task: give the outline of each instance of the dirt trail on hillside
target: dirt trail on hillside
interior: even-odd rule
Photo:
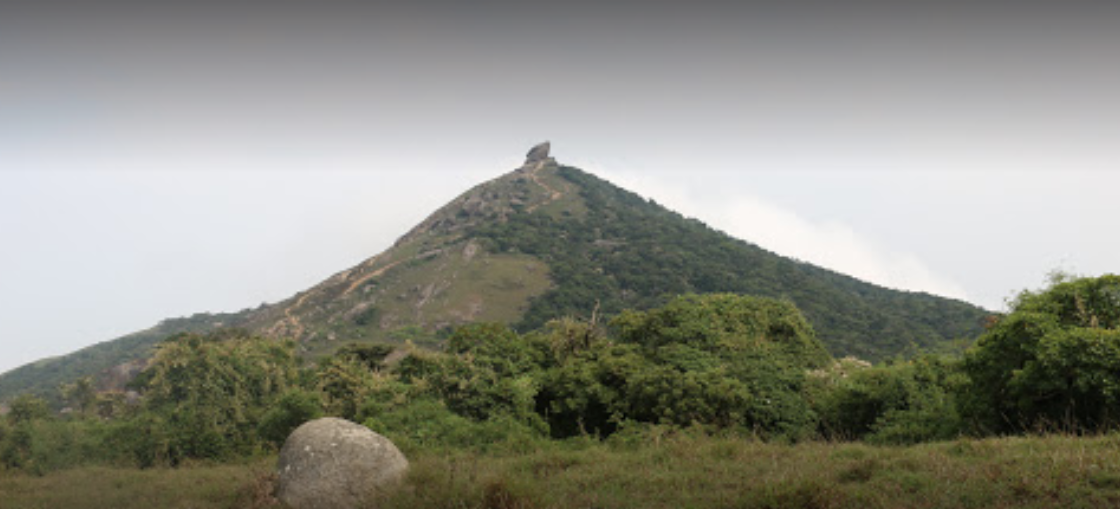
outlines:
[[[301,306],[308,296],[313,292],[309,291],[299,297],[296,302],[284,309],[285,321],[287,322],[288,326],[293,332],[296,340],[298,340],[304,334],[304,328],[298,317],[296,317],[291,311]]]
[[[381,275],[404,262],[411,260],[412,259],[401,260],[387,264],[383,267],[361,277],[351,284],[341,295],[343,297],[350,294],[362,284],[371,279]]]
[[[305,300],[313,294],[315,289],[312,289],[302,295],[291,305],[285,308],[283,312],[285,319],[279,323],[286,323],[287,327],[297,339],[304,334],[305,328],[293,311],[303,306]],[[361,277],[351,284],[341,295],[345,296],[351,293],[359,286],[363,283],[378,276],[408,260],[401,260],[387,265]],[[277,329],[274,325],[273,330]]]
[[[528,173],[529,178],[537,185],[544,189],[549,196],[545,201],[528,207],[526,211],[531,213],[540,208],[560,200],[564,195],[563,191],[554,188],[540,178],[539,172],[544,166],[539,164],[535,169]],[[380,276],[405,262],[422,257],[422,255],[389,263],[382,267],[358,278],[354,281],[341,293],[342,298],[352,293],[363,284],[372,279]],[[304,327],[293,311],[301,307],[314,290],[302,295],[290,306],[284,309],[284,321],[297,338],[304,334]],[[379,256],[369,262],[376,263]]]
[[[526,213],[531,213],[543,206],[545,206],[555,202],[563,197],[563,192],[552,187],[540,179],[539,172],[543,165],[538,164],[536,168],[529,173],[529,176],[536,184],[545,189],[550,196],[546,201],[531,206],[526,209]]]

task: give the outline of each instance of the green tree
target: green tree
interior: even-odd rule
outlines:
[[[806,371],[830,359],[802,316],[791,304],[770,299],[723,294],[683,296],[651,311],[624,311],[610,323],[618,338],[618,343],[607,340],[575,341],[579,348],[572,350],[570,340],[550,341],[564,356],[544,375],[537,411],[548,418],[554,437],[588,433],[604,436],[613,433],[626,421],[686,426],[694,424],[750,430],[766,436],[805,437],[813,432],[814,415],[801,394]],[[564,339],[571,325],[552,332]]]
[[[1120,276],[1107,275],[1095,278],[1056,278],[1048,288],[1038,292],[1023,291],[1011,305],[1011,312],[992,326],[967,353],[964,367],[971,380],[966,389],[962,410],[977,431],[992,433],[1017,432],[1034,428],[1096,431],[1116,428],[1120,417]]]
[[[500,324],[485,323],[465,326],[455,331],[447,341],[446,354],[413,355],[401,363],[401,376],[442,400],[450,410],[460,415],[479,421],[490,419],[500,415],[508,415],[536,426],[541,424],[534,410],[536,396],[538,392],[541,367],[548,357],[548,347],[539,336],[531,335],[522,336]]]
[[[565,359],[563,363],[548,370],[542,376],[541,389],[536,398],[536,411],[547,420],[552,437],[561,438],[587,434],[599,436],[607,436],[615,432],[624,420],[631,417],[632,410],[627,403],[627,394],[631,381],[636,379],[638,374],[652,366],[640,353],[636,346],[627,344],[614,344],[604,341],[594,343],[587,349]]]
[[[374,370],[368,363],[355,356],[345,355],[331,357],[323,362],[316,375],[316,386],[326,411],[330,415],[351,419],[355,419],[362,404],[369,398],[388,389],[396,380],[396,375]]]
[[[913,360],[872,367],[867,363],[850,358],[842,359],[826,369],[816,370],[810,374],[807,395],[819,418],[819,429],[822,436],[832,440],[866,440],[877,443],[907,444],[955,438],[963,432],[957,406],[957,395],[966,378],[961,372],[958,361],[941,357],[927,355]]]
[[[92,377],[83,377],[70,384],[64,384],[61,388],[61,393],[64,401],[81,416],[88,416],[94,409],[97,402],[98,396]]]
[[[323,415],[321,400],[319,394],[298,389],[287,392],[276,401],[262,417],[259,427],[261,437],[278,447],[283,445],[289,434],[302,424],[320,417]]]
[[[592,319],[587,322],[581,321],[570,317],[566,317],[549,321],[545,326],[546,335],[545,340],[548,344],[552,358],[556,361],[562,363],[570,357],[577,355],[590,349],[597,343],[605,339],[605,332],[597,324],[594,312]]]
[[[383,361],[397,348],[392,345],[377,343],[371,344],[355,343],[351,343],[340,348],[334,355],[336,357],[348,357],[365,365],[372,370],[380,370],[385,368]]]
[[[294,385],[298,377],[294,343],[275,341],[239,333],[226,333],[218,335],[202,336],[191,334],[178,335],[161,344],[148,369],[144,389],[145,409],[150,415],[144,418],[161,421],[162,425],[153,430],[157,437],[151,443],[167,447],[166,451],[145,454],[154,457],[165,457],[173,463],[186,458],[225,458],[250,453],[261,443],[256,427],[262,415],[276,399]],[[167,441],[157,439],[161,432],[167,432]]]
[[[7,419],[0,419],[0,464],[4,463],[3,458],[3,452],[6,448],[7,442],[12,433],[12,428]]]
[[[767,298],[724,294],[682,295],[662,307],[648,311],[625,311],[610,323],[617,330],[621,340],[640,345],[654,357],[671,356],[683,346],[702,354],[711,354],[726,360],[744,352],[764,352],[773,354],[791,365],[807,368],[821,367],[831,360],[831,356],[817,339],[810,325],[792,303]]]
[[[12,400],[9,405],[9,412],[7,416],[8,420],[13,424],[28,422],[38,419],[45,419],[51,416],[48,404],[44,399],[30,394],[21,394]]]
[[[97,394],[93,405],[96,416],[102,419],[113,419],[125,417],[132,410],[134,410],[134,406],[129,404],[128,397],[125,393],[115,391],[111,391]]]
[[[37,442],[35,430],[38,424],[52,417],[47,402],[41,398],[30,394],[21,394],[9,403],[9,412],[6,418],[6,423],[0,430],[3,436],[0,442],[0,464],[8,468],[35,469],[34,450]]]

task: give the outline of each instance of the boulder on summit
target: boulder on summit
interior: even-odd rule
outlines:
[[[525,164],[530,164],[543,161],[549,158],[550,148],[550,142],[546,141],[531,148],[527,154]]]

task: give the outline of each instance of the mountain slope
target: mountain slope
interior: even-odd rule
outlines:
[[[342,342],[410,339],[419,343],[434,343],[436,331],[475,321],[519,322],[533,301],[555,285],[549,266],[539,257],[515,250],[495,251],[483,246],[477,232],[492,225],[507,223],[520,216],[579,215],[584,213],[576,185],[560,177],[555,162],[551,158],[535,162],[474,188],[449,203],[398,240],[391,249],[338,274],[288,300],[248,314],[240,325],[268,335],[297,338],[306,351],[313,353],[331,350]]]
[[[279,303],[237,313],[167,321],[151,330],[94,346],[68,356],[28,365],[0,377],[0,401],[24,389],[44,393],[77,376],[98,374],[108,386],[115,366],[145,357],[156,342],[173,332],[203,332],[218,327],[237,327],[272,336],[297,339],[307,355],[323,354],[351,341],[405,341],[435,346],[442,331],[472,321],[500,321],[528,331],[560,316],[589,316],[596,307],[607,316],[626,308],[647,308],[664,303],[672,295],[689,292],[728,292],[787,298],[801,308],[833,355],[853,355],[874,361],[904,354],[915,348],[937,349],[954,339],[975,337],[986,312],[970,304],[924,294],[890,290],[780,256],[707,227],[580,170],[556,164],[545,145],[534,148],[523,167],[465,192],[399,239],[390,249]]]
[[[69,354],[40,360],[20,367],[0,375],[0,402],[23,392],[33,393],[57,403],[59,386],[85,376],[95,376],[101,389],[120,388],[140,369],[144,367],[153,346],[170,336],[185,332],[208,333],[224,327],[237,320],[240,314],[209,314],[201,313],[190,317],[165,320],[151,328],[108,341],[98,343]]]
[[[543,258],[552,269],[558,283],[547,293],[534,301],[519,327],[532,329],[553,317],[568,314],[587,314],[596,300],[607,314],[626,308],[647,308],[663,303],[666,297],[680,293],[732,292],[790,299],[802,309],[834,356],[851,355],[877,361],[916,348],[933,349],[952,339],[977,335],[985,311],[966,303],[925,294],[889,290],[805,263],[790,260],[707,227],[574,168],[559,167],[556,174],[578,185],[588,211],[584,220],[557,219],[546,215],[518,215],[503,223],[492,223],[474,231],[497,251],[520,251]]]

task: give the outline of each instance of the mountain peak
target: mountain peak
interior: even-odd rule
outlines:
[[[482,321],[497,321],[532,330],[559,316],[582,316],[596,308],[608,315],[631,309],[655,308],[669,294],[724,292],[790,299],[807,315],[833,353],[875,360],[903,353],[912,344],[925,349],[976,333],[984,310],[931,296],[891,291],[816,267],[789,260],[695,222],[578,169],[560,165],[549,155],[550,145],[546,141],[531,148],[522,167],[470,189],[434,213],[385,252],[249,319],[248,327],[277,336],[295,338],[311,352],[325,352],[344,342],[393,340],[395,331],[407,330],[411,339],[432,338],[436,330]]]
[[[422,237],[453,235],[458,236],[476,226],[493,221],[504,222],[511,216],[521,213],[531,213],[543,207],[563,208],[571,213],[580,208],[578,192],[574,184],[559,176],[559,166],[553,157],[549,157],[550,143],[546,141],[534,146],[527,154],[525,164],[498,177],[473,187],[436,211],[398,240],[394,247],[413,242]]]
[[[42,365],[30,365],[0,378],[0,399],[25,390],[49,391],[77,377],[95,375],[113,367],[151,355],[151,347],[167,335],[185,331],[206,332],[222,327],[241,327],[267,336],[296,339],[307,356],[320,355],[352,341],[410,341],[429,346],[438,345],[439,331],[474,322],[500,322],[531,330],[562,316],[613,315],[628,309],[649,309],[662,304],[667,296],[689,293],[732,293],[788,299],[800,308],[833,354],[880,360],[920,349],[945,348],[953,339],[975,337],[986,312],[962,302],[880,288],[849,277],[780,256],[707,227],[576,168],[560,165],[550,155],[550,143],[544,142],[529,149],[524,165],[471,189],[446,204],[397,241],[390,249],[283,301],[234,314],[198,316],[176,321]]]

